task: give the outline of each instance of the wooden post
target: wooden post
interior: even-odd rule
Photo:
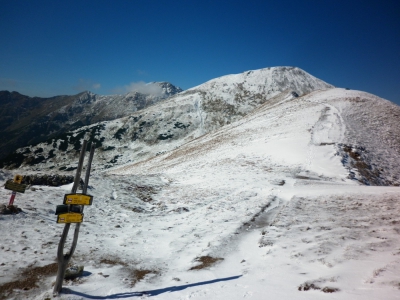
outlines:
[[[64,277],[68,264],[75,250],[77,243],[79,232],[80,227],[80,223],[76,223],[75,227],[73,241],[69,252],[64,255],[64,247],[65,243],[70,227],[71,223],[66,223],[58,246],[57,256],[58,262],[58,269],[56,281],[53,292],[54,295],[58,295],[61,291]],[[80,155],[78,166],[75,177],[73,186],[71,192],[73,194],[75,194],[78,188],[80,181],[84,158],[85,153],[87,146],[87,141],[84,139]],[[83,190],[83,194],[86,194],[90,173],[91,165],[94,153],[94,145],[92,144],[90,153],[89,158]],[[83,210],[83,206],[81,206],[81,213]],[[69,207],[68,211],[70,211],[70,204]]]

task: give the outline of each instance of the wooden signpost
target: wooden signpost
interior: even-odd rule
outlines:
[[[64,200],[63,204],[72,205],[91,205],[92,203],[93,197],[89,195],[79,194],[67,194],[64,196]]]
[[[26,187],[26,185],[18,183],[12,180],[8,180],[5,185],[5,189],[7,189],[11,190],[15,192],[25,193]]]
[[[58,214],[57,223],[81,223],[83,220],[83,216],[85,216],[81,213],[69,212],[66,213]]]
[[[77,189],[80,181],[84,158],[87,145],[87,141],[84,139],[81,151],[78,165],[71,193],[64,196],[63,205],[58,205],[56,210],[57,218],[57,223],[64,223],[65,225],[58,247],[57,255],[58,263],[58,268],[56,280],[54,287],[53,294],[58,295],[61,291],[64,277],[67,266],[76,248],[81,222],[82,224],[84,215],[83,213],[84,205],[91,205],[93,200],[93,196],[86,195],[94,152],[95,148],[92,143],[89,158],[88,165],[86,169],[86,174],[82,194],[77,194]],[[71,223],[76,223],[74,233],[74,235],[70,251],[64,254],[64,247]]]
[[[23,176],[21,175],[15,175],[13,180],[8,180],[5,185],[5,189],[11,190],[12,192],[10,200],[8,206],[13,206],[13,205],[16,195],[17,192],[24,193],[25,193],[26,187],[26,185],[22,184]]]

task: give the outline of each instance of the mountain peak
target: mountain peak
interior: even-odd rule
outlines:
[[[289,67],[284,66],[280,67],[272,67],[255,70],[251,70],[241,73],[228,75],[213,79],[203,84],[190,89],[190,91],[199,90],[205,91],[211,89],[218,89],[221,94],[230,94],[232,89],[241,90],[246,90],[250,93],[261,94],[265,94],[268,98],[273,97],[286,90],[290,90],[295,92],[300,96],[307,94],[313,91],[334,88],[334,86],[323,81],[311,75],[298,67]]]
[[[129,86],[131,92],[109,101],[106,96],[97,96],[91,102],[94,106],[84,111],[84,115],[89,117],[92,125],[80,128],[63,136],[62,140],[56,139],[48,145],[39,145],[35,147],[63,152],[68,156],[73,156],[80,142],[77,138],[86,133],[92,136],[92,142],[96,141],[96,147],[104,149],[98,155],[98,160],[105,162],[98,166],[103,169],[133,161],[139,161],[170,150],[205,134],[216,131],[223,126],[239,120],[267,102],[275,104],[287,101],[319,89],[328,89],[333,87],[298,68],[292,67],[275,67],[229,75],[214,79],[192,89],[184,91],[167,82],[134,83]],[[55,161],[59,168],[70,168],[67,160],[54,159],[41,165],[51,167]],[[93,124],[95,120],[102,121],[106,120],[102,113],[113,116],[114,121]],[[30,154],[25,155],[24,162],[28,162],[30,156],[36,155],[35,150]],[[97,111],[102,111],[98,116],[90,116]],[[170,99],[163,100],[173,95]],[[86,123],[81,125],[90,125]],[[74,110],[78,111],[79,107]]]
[[[167,98],[173,95],[183,91],[181,88],[175,86],[168,82],[151,82],[147,83],[143,82],[136,82],[138,83],[133,83],[128,87],[129,91],[128,94],[137,93],[138,93],[154,97],[159,97],[163,99]]]

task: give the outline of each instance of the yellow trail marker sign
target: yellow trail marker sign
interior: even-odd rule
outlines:
[[[68,212],[70,213],[65,213],[58,215],[57,222],[58,223],[81,223],[83,220],[83,214],[81,213],[76,213]]]
[[[64,199],[63,204],[70,205],[92,205],[93,197],[93,196],[82,194],[66,194],[64,197]]]
[[[5,185],[5,189],[11,190],[16,192],[25,193],[26,185],[22,184],[15,183],[13,180],[8,180]]]
[[[13,181],[15,182],[13,183],[21,184],[23,179],[23,176],[21,175],[15,175]]]

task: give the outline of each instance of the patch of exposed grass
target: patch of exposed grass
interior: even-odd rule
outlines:
[[[367,155],[368,151],[362,147],[354,147],[347,145],[343,145],[343,151],[347,154],[350,159],[350,166],[356,169],[361,176],[359,180],[361,183],[369,185],[394,185],[391,181],[381,178],[381,173],[382,169],[380,169],[373,165],[369,160]]]
[[[213,265],[219,261],[221,261],[225,259],[223,258],[216,258],[209,256],[203,256],[195,258],[197,259],[194,260],[201,263],[202,264],[193,267],[188,270],[199,270],[207,268]]]
[[[18,280],[6,283],[0,286],[0,299],[6,299],[9,297],[13,290],[17,289],[18,290],[29,290],[38,287],[37,284],[42,277],[46,277],[52,275],[56,275],[58,267],[58,263],[55,263],[40,267],[29,267],[21,273]]]
[[[328,287],[323,287],[321,291],[325,293],[331,293],[338,292],[339,290],[338,288]]]
[[[157,192],[156,188],[152,186],[138,185],[134,185],[132,186],[128,186],[127,189],[130,193],[131,192],[133,191],[136,196],[141,200],[144,202],[149,202],[153,201],[152,195],[156,194]]]
[[[125,267],[125,271],[128,270],[129,274],[130,279],[131,277],[130,286],[132,287],[138,282],[144,279],[146,275],[151,274],[158,274],[159,272],[154,270],[130,268],[128,263],[123,261],[119,258],[117,258],[105,257],[100,260],[100,263],[105,264],[116,266],[116,265],[120,265],[124,267]]]
[[[330,287],[325,287],[321,288],[313,283],[308,283],[306,282],[298,287],[298,290],[301,291],[318,290],[319,290],[325,293],[332,293],[340,291],[338,288]]]
[[[158,274],[158,271],[142,269],[136,269],[131,272],[131,279],[132,279],[131,283],[131,287],[132,287],[138,282],[145,278],[146,275],[151,274]]]
[[[305,283],[301,285],[298,288],[299,291],[318,290],[322,289],[321,288],[312,283],[311,284],[307,283]]]
[[[118,258],[102,258],[100,261],[100,263],[104,264],[115,265],[121,265],[126,267],[129,265],[125,262],[124,262]]]

